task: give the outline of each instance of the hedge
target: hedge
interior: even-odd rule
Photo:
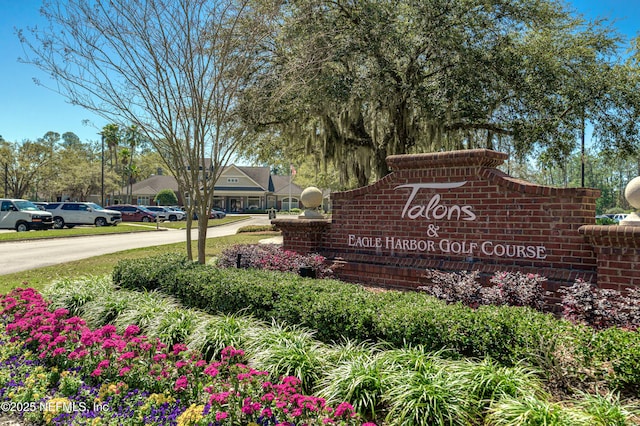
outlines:
[[[591,380],[603,380],[620,390],[640,391],[640,374],[637,368],[640,362],[640,339],[636,332],[614,329],[599,332],[529,308],[497,306],[483,306],[475,310],[459,304],[449,305],[423,293],[413,292],[371,292],[360,286],[335,280],[314,280],[287,273],[239,269],[224,269],[187,262],[186,258],[172,255],[145,259],[119,261],[114,270],[112,279],[117,286],[130,289],[160,290],[176,297],[186,306],[198,308],[212,314],[246,312],[266,321],[274,320],[304,326],[317,331],[316,337],[325,342],[339,341],[344,337],[360,340],[384,341],[393,346],[422,345],[434,351],[443,349],[452,357],[490,357],[507,366],[512,366],[524,361],[542,367],[560,381],[563,371],[552,371],[560,364],[574,363],[576,376],[589,376]]]

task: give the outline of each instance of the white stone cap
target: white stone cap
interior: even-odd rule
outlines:
[[[625,189],[625,197],[629,204],[636,209],[640,209],[640,176],[631,180],[627,185]],[[624,219],[619,222],[619,225],[628,226],[640,226],[640,216],[635,212],[629,215]]]

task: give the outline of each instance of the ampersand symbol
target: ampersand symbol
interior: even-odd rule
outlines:
[[[428,224],[427,235],[428,237],[433,238],[439,237],[438,233],[439,227],[435,225],[431,224],[429,226]]]

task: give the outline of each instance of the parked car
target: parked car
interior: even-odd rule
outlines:
[[[610,218],[616,222],[619,222],[625,219],[629,215],[627,214],[615,214]]]
[[[178,214],[178,220],[182,220],[186,219],[186,212],[181,208],[177,206],[168,206],[167,209]],[[181,213],[182,217],[182,219],[179,218]]]
[[[107,206],[106,208],[110,210],[115,210],[121,212],[123,221],[136,222],[153,222],[157,220],[157,214],[141,206],[126,204],[120,204],[116,205]]]
[[[43,210],[41,211],[46,211],[46,207],[48,204],[49,203],[45,202],[32,201],[32,203],[38,207],[38,209]]]
[[[43,230],[51,229],[53,225],[53,217],[51,213],[41,210],[31,202],[23,199],[0,199],[0,229],[14,229],[18,232],[24,232],[33,229]]]
[[[209,218],[212,219],[221,219],[225,217],[226,217],[226,212],[216,208],[213,208],[211,211]]]
[[[155,214],[156,218],[157,221],[162,222],[168,220],[168,216],[166,211],[163,209],[156,209],[157,206],[138,206],[146,210]]]
[[[94,203],[86,202],[62,202],[58,203],[49,203],[46,207],[47,211],[52,212],[54,223],[54,227],[61,230],[63,227],[72,228],[77,225],[93,225],[98,226],[116,225],[122,221],[122,214],[118,211],[106,209]]]
[[[222,218],[226,217],[226,213],[220,209],[214,208],[210,211],[209,218],[210,219],[222,219]],[[193,219],[196,220],[198,219],[197,213],[194,211],[193,215]]]
[[[145,206],[145,208],[151,211],[156,212],[159,216],[165,220],[173,221],[184,220],[185,218],[185,213],[182,211],[176,211],[167,207],[161,206]]]

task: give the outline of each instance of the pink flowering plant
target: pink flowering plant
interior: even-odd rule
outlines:
[[[214,382],[204,390],[209,394],[208,403],[204,408],[207,413],[204,417],[205,422],[214,420],[223,424],[238,424],[244,422],[253,422],[257,424],[306,425],[316,424],[319,419],[324,424],[351,424],[358,419],[351,404],[343,403],[334,408],[327,406],[323,398],[301,394],[301,381],[293,376],[284,377],[280,384],[267,381],[268,373],[256,370],[242,363],[245,352],[229,347],[222,352],[222,362],[211,364],[207,373],[213,377],[218,377],[222,374],[229,375],[223,379]],[[287,422],[276,423],[281,419],[287,419]]]
[[[262,245],[243,244],[245,245],[235,245],[223,251],[218,262],[220,266],[229,268],[238,266],[238,258],[240,268],[251,268],[275,271],[299,273],[300,268],[310,268],[315,271],[317,278],[329,278],[333,276],[333,270],[326,263],[326,258],[318,254],[311,254],[303,255],[293,251],[285,250],[277,246],[267,244]]]
[[[363,423],[350,405],[343,403],[334,408],[327,406],[322,398],[302,394],[300,381],[293,377],[285,377],[279,382],[269,381],[268,372],[255,370],[244,363],[244,352],[231,347],[224,348],[220,361],[207,361],[197,352],[188,350],[184,344],[178,343],[169,348],[158,340],[141,335],[138,326],[130,325],[120,335],[112,324],[91,331],[82,318],[69,315],[66,309],[48,310],[48,303],[34,289],[17,289],[6,295],[0,296],[0,319],[5,325],[5,331],[12,345],[20,345],[44,365],[56,371],[73,371],[74,382],[57,380],[56,384],[72,393],[80,388],[80,384],[97,387],[106,392],[112,401],[120,401],[117,396],[133,390],[144,392],[152,402],[142,406],[148,411],[152,405],[179,404],[185,408],[177,418],[177,425],[230,425],[255,423],[259,425],[313,425],[317,424],[354,425]]]

